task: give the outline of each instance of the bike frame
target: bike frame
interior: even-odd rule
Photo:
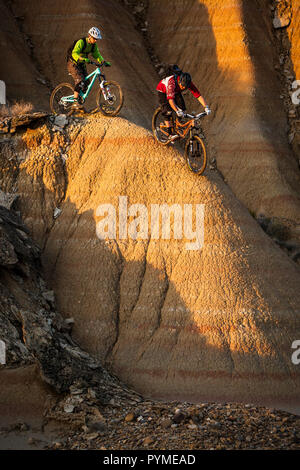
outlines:
[[[182,124],[176,119],[174,127],[180,137],[184,139],[190,129],[191,131],[194,126],[194,119],[191,120],[183,124]],[[167,136],[168,134],[163,130],[168,128],[168,126],[164,125],[161,124],[160,127],[163,133],[165,133]]]
[[[176,118],[174,125],[174,127],[176,131],[180,138],[184,139],[187,135],[190,130],[190,138],[192,137],[193,133],[193,132],[196,128],[195,123],[196,119],[195,118],[191,119],[185,123],[180,123],[178,119]],[[162,132],[168,135],[164,130],[164,129],[168,129],[166,125],[160,125]],[[203,112],[203,116],[207,115]]]
[[[198,127],[195,123],[201,119],[202,117],[207,116],[207,112],[205,112],[195,115],[186,114],[185,116],[191,119],[185,123],[181,123],[176,117],[174,124],[174,127],[179,137],[183,139],[186,138],[188,132],[190,131],[190,139],[196,133],[193,131],[198,129]],[[169,134],[163,129],[167,129],[168,126],[160,124],[160,128],[163,133],[167,135]]]
[[[89,94],[97,78],[99,79],[99,82],[104,81],[106,80],[104,74],[101,73],[100,66],[99,67],[95,69],[92,73],[85,77],[85,81],[93,77],[88,87],[86,92],[84,94],[81,90],[80,93],[79,93],[84,102],[85,101]],[[74,103],[74,95],[71,95],[64,97],[61,100],[64,102]]]
[[[184,123],[180,123],[176,117],[175,124],[175,128],[179,136],[183,139],[188,135],[186,134],[190,131],[192,134],[192,131],[195,126],[195,120],[193,119]]]

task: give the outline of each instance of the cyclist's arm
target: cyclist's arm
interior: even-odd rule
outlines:
[[[204,97],[200,95],[198,98],[198,100],[200,103],[204,108],[208,107],[208,106],[204,98],[202,98]]]
[[[174,99],[170,99],[168,100],[171,107],[176,113],[178,109],[179,109],[177,105],[176,104]]]
[[[93,55],[94,59],[95,59],[100,63],[104,62],[104,59],[100,53],[97,45],[96,44],[95,49],[92,55]]]
[[[200,103],[205,109],[208,106],[204,98],[201,94],[199,90],[195,85],[193,82],[192,82],[189,88],[190,91],[193,95]]]

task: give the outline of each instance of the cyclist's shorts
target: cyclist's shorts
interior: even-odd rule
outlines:
[[[83,87],[83,89],[81,85],[87,75],[86,65],[84,63],[82,64],[77,64],[71,60],[68,60],[67,65],[68,72],[71,74],[73,79],[74,79],[75,85],[75,91],[79,92],[81,89],[85,92],[87,88],[89,82],[85,82]]]

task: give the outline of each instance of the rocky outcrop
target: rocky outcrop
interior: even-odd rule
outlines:
[[[292,8],[292,0],[278,0],[273,3],[275,4],[271,6],[272,11],[274,11],[273,25],[275,29],[279,29],[286,28],[291,24],[291,20],[293,15]]]
[[[20,115],[12,117],[7,117],[3,119],[0,119],[0,134],[13,133],[15,132],[17,128],[22,127],[28,127],[29,125],[38,123],[48,116],[46,113],[37,112],[35,113]]]
[[[0,206],[2,206],[6,208],[7,209],[11,209],[14,204],[18,198],[20,196],[16,194],[7,194],[0,190]]]
[[[0,366],[1,386],[0,394],[2,403],[8,402],[7,390],[10,390],[14,382],[18,381],[18,377],[26,377],[35,391],[41,388],[41,379],[52,388],[47,393],[60,392],[67,392],[76,386],[84,389],[93,386],[97,386],[98,398],[108,402],[114,395],[114,390],[119,389],[119,395],[122,396],[122,389],[117,380],[108,374],[99,363],[75,344],[70,335],[73,322],[64,321],[55,309],[55,301],[53,292],[48,289],[41,275],[40,250],[30,237],[27,229],[17,215],[0,205],[0,272],[1,276],[0,287],[0,339],[5,344],[6,358],[5,363]],[[24,405],[31,400],[24,396]],[[3,405],[2,413],[7,415],[7,410]],[[20,381],[20,390],[25,389]],[[39,374],[35,373],[38,367]],[[7,387],[2,387],[5,382]]]

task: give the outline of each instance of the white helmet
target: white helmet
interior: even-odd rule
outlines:
[[[99,29],[96,27],[92,27],[88,32],[88,34],[92,36],[93,38],[98,39],[102,39],[101,33]]]

